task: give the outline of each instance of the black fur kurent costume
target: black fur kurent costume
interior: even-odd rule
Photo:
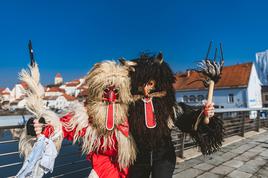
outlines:
[[[198,117],[204,117],[203,110],[194,110],[193,108],[182,103],[177,104],[173,87],[175,80],[174,74],[166,62],[164,61],[161,52],[156,56],[152,56],[145,54],[142,55],[138,58],[131,61],[135,63],[134,72],[130,72],[131,84],[131,92],[134,97],[135,102],[129,106],[129,120],[130,130],[136,142],[138,149],[137,158],[133,166],[130,167],[129,178],[148,178],[152,172],[152,178],[171,178],[175,167],[176,159],[175,150],[171,138],[171,128],[174,126],[173,123],[181,130],[188,133],[192,136],[196,144],[200,146],[202,154],[211,154],[219,149],[223,140],[223,131],[222,120],[215,118],[211,119],[211,121],[208,125],[200,124],[197,131],[194,131],[193,127]],[[150,128],[145,120],[147,111],[145,103],[150,100],[152,105],[153,117],[155,121],[155,125]],[[155,85],[154,90],[150,92],[150,94],[145,97],[143,87],[150,81],[154,81]],[[127,66],[128,61],[121,61]]]

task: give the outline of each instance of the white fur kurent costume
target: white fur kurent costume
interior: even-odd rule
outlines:
[[[91,161],[93,169],[88,177],[111,178],[123,178],[127,177],[129,165],[133,163],[136,157],[136,149],[134,141],[129,132],[127,116],[129,103],[133,101],[130,92],[130,80],[128,76],[129,67],[117,64],[113,61],[106,61],[95,64],[86,77],[86,83],[88,86],[88,97],[85,106],[77,102],[69,109],[69,113],[65,116],[61,118],[51,111],[44,108],[42,99],[44,91],[42,86],[39,81],[39,73],[37,64],[30,68],[29,72],[23,70],[20,75],[21,80],[27,83],[29,90],[26,91],[27,97],[27,109],[38,119],[44,117],[47,124],[43,134],[49,138],[53,137],[53,141],[59,151],[63,137],[74,142],[82,140],[82,151]],[[33,144],[35,138],[28,136],[25,131],[19,145],[21,153],[27,157],[30,151],[29,146]]]

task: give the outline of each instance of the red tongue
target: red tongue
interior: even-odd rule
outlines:
[[[114,105],[115,107],[114,103],[115,103],[117,99],[117,96],[118,92],[116,92],[115,87],[116,86],[111,86],[106,89],[105,89],[103,98],[104,99],[102,100],[107,102],[106,125],[106,129],[108,130],[112,130],[114,127]]]
[[[144,99],[145,113],[145,121],[147,128],[155,128],[156,126],[156,122],[154,116],[154,111],[153,104],[151,99]]]
[[[110,104],[108,104],[107,109],[106,125],[107,130],[112,130],[114,127],[114,104],[112,103]]]

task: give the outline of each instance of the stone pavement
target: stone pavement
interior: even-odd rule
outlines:
[[[175,169],[173,178],[268,178],[268,131],[245,139],[222,148],[220,151],[210,156],[199,156],[195,158],[177,164]]]

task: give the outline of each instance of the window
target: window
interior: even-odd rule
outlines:
[[[268,101],[268,95],[264,95],[265,97],[265,101]]]
[[[233,94],[229,94],[228,97],[228,103],[234,103],[234,95]]]
[[[201,102],[204,100],[204,96],[202,95],[198,95],[197,98],[198,101]]]
[[[189,102],[195,102],[196,101],[196,97],[193,95],[192,94],[189,98]]]
[[[183,96],[183,102],[188,102],[188,96]]]

